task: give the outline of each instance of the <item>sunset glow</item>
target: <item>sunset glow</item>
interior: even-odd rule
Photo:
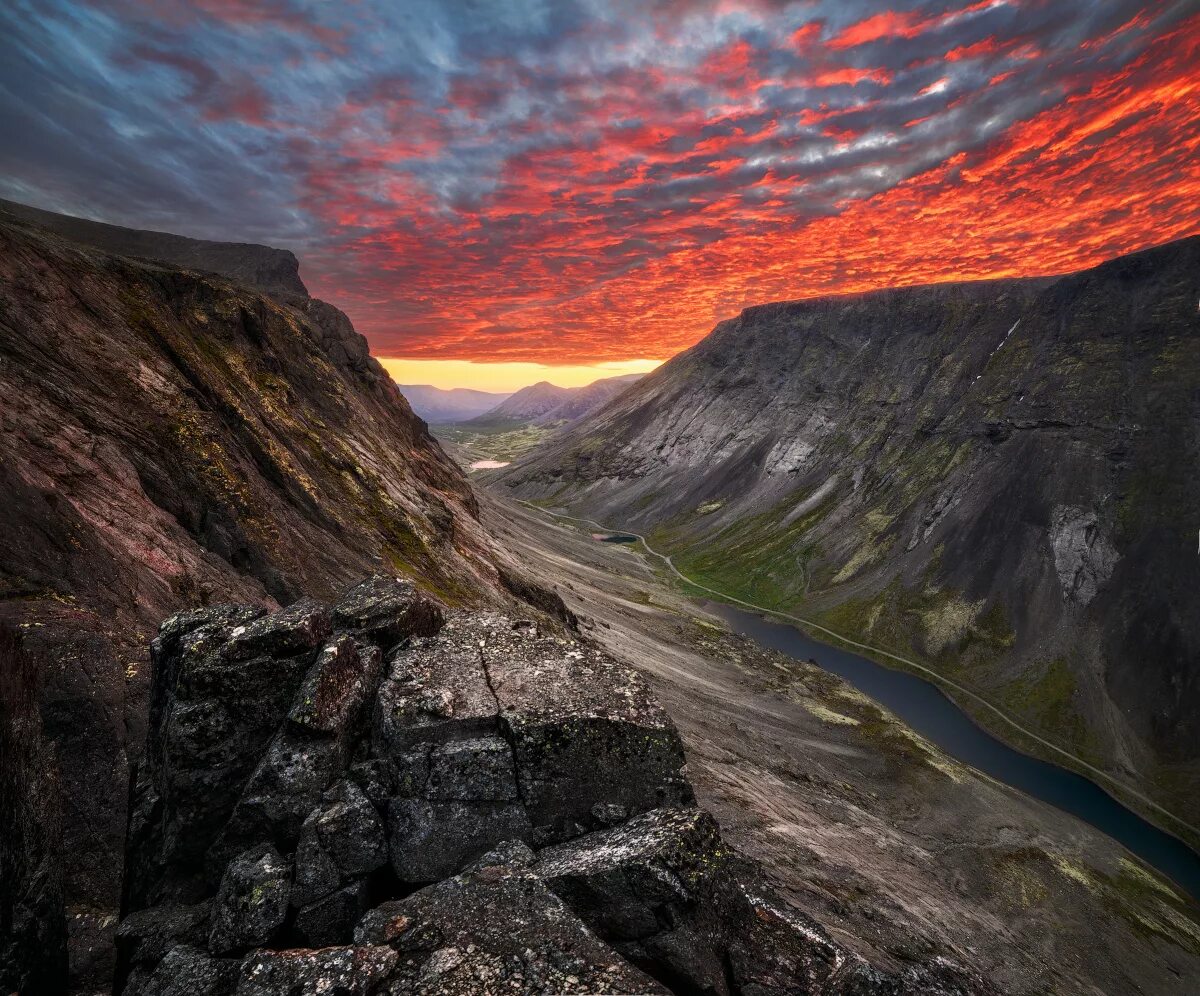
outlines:
[[[895,3],[720,0],[657,3],[341,4],[249,0],[54,2],[31,18],[20,1],[0,13],[9,48],[0,77],[25,97],[29,141],[3,149],[4,196],[118,223],[293,248],[311,292],[344,308],[379,356],[412,361],[476,361],[472,367],[428,367],[421,381],[484,386],[508,381],[478,364],[557,364],[565,385],[566,370],[641,357],[666,359],[748,304],[901,284],[1070,271],[1128,251],[1200,232],[1200,18],[1191,2],[1000,0]],[[100,55],[84,61],[71,56],[84,36]]]
[[[624,375],[648,373],[662,362],[655,360],[615,361],[592,365],[550,365],[528,362],[480,362],[461,360],[443,360],[405,359],[381,357],[381,363],[398,384],[428,385],[445,389],[461,387],[497,393],[512,392],[541,381],[547,381],[559,387],[573,387],[584,386],[600,379]]]

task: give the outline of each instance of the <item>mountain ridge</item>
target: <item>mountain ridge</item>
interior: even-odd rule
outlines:
[[[221,242],[187,237],[164,232],[133,229],[52,212],[0,198],[0,212],[20,221],[36,225],[71,241],[123,256],[151,260],[188,269],[211,272],[258,288],[273,294],[309,298],[308,290],[299,276],[299,261],[291,251],[253,243]]]
[[[581,387],[562,388],[547,381],[541,381],[520,390],[481,416],[481,419],[512,419],[540,425],[548,425],[555,422],[570,422],[603,405],[622,392],[625,388],[641,379],[640,373],[599,379]]]

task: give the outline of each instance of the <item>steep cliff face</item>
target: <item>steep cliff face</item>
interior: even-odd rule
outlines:
[[[1193,821],[1199,816],[1200,728],[1200,561],[1195,552],[1200,497],[1200,239],[1187,239],[1060,279],[946,285],[757,307],[726,323],[617,400],[506,470],[500,479],[520,495],[586,510],[608,524],[641,528],[692,578],[757,603],[799,611],[861,641],[925,661],[978,690],[1050,740],[1124,777]]]
[[[471,601],[496,578],[468,484],[414,415],[343,314],[328,304],[292,292],[276,298],[245,282],[100,252],[0,214],[0,504],[4,509],[4,541],[0,546],[0,618],[17,627],[40,684],[45,735],[59,753],[64,806],[62,847],[76,980],[104,979],[119,886],[129,761],[143,742],[148,637],[162,615],[183,607],[233,599],[267,606],[340,591],[348,580],[379,568],[408,576],[450,602]]]
[[[309,599],[269,616],[254,606],[220,606],[169,617],[154,640],[150,728],[131,818],[117,991],[127,996],[361,993],[420,994],[710,993],[721,996],[991,996],[996,990],[975,975],[935,956],[890,975],[877,971],[772,892],[756,868],[730,851],[712,817],[695,807],[679,735],[640,677],[593,646],[493,612],[449,612],[402,581],[377,575],[352,589],[331,607]]]

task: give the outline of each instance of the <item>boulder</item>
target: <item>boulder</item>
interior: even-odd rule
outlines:
[[[355,931],[356,945],[388,945],[400,956],[388,992],[453,996],[483,993],[666,993],[659,984],[627,963],[593,934],[530,870],[509,862],[509,848],[481,860],[467,871],[424,889],[403,900],[383,904],[366,914]]]
[[[386,649],[411,636],[428,636],[440,630],[444,620],[442,605],[420,593],[411,581],[390,576],[376,575],[351,588],[333,607],[333,620],[338,629],[352,633],[364,642],[370,642]]]
[[[366,880],[359,879],[333,891],[300,908],[295,915],[293,930],[302,943],[310,947],[325,947],[346,943],[351,939],[353,928],[367,908],[369,892]]]
[[[388,809],[389,846],[393,867],[401,882],[428,883],[452,874],[503,838],[530,838],[533,831],[518,791],[511,747],[499,735],[441,743],[413,752],[397,760],[398,790]]]
[[[500,710],[502,733],[512,745],[522,797],[541,843],[566,839],[599,824],[592,812],[595,807],[620,807],[632,814],[662,806],[691,804],[695,798],[686,776],[682,744],[675,727],[638,674],[591,645],[542,635],[527,628],[515,629],[511,626],[492,626],[480,642],[483,661]]]
[[[302,825],[325,789],[344,771],[353,742],[364,729],[362,725],[368,703],[375,694],[382,671],[382,655],[376,646],[362,643],[342,633],[322,646],[309,672],[296,692],[285,723],[244,788],[223,832],[208,854],[209,869],[222,868],[231,856],[256,841],[269,840],[285,851],[295,847]]]
[[[134,910],[154,901],[191,902],[204,895],[204,856],[234,811],[243,787],[291,707],[293,696],[312,664],[315,651],[328,633],[329,611],[307,600],[266,617],[259,609],[219,606],[170,617],[152,646],[151,714],[145,761],[138,772],[130,818],[128,896]]]
[[[383,824],[376,810],[353,782],[343,781],[324,794],[322,803],[305,820],[295,858],[296,869],[291,898],[293,905],[299,907],[294,927],[306,945],[319,946],[341,943],[349,939],[353,926],[366,907],[369,875],[388,863],[388,855]]]
[[[125,996],[232,996],[237,985],[240,962],[234,959],[216,958],[196,947],[181,945],[172,948],[154,968],[138,967],[130,977],[124,989]]]
[[[595,649],[576,642],[545,636],[502,615],[479,613],[452,618],[435,637],[419,640],[393,654],[378,696],[373,727],[373,748],[393,758],[397,776],[396,796],[387,808],[392,864],[402,882],[435,882],[502,839],[516,837],[539,843],[565,839],[614,820],[614,815],[692,801],[681,744],[673,725],[636,674]]]
[[[659,809],[635,817],[624,824],[540,851],[531,868],[592,930],[633,963],[680,990],[731,996],[792,996],[797,993],[850,996],[989,993],[985,982],[945,961],[896,975],[883,975],[830,938],[820,926],[774,895],[754,866],[736,856],[722,840],[713,817],[697,809]]]
[[[221,870],[233,856],[256,842],[271,841],[282,850],[290,850],[296,845],[304,820],[319,800],[326,787],[342,774],[347,760],[346,742],[326,737],[313,737],[291,730],[283,730],[273,740],[266,754],[248,781],[224,828],[206,856],[210,879],[218,878]]]
[[[354,947],[329,947],[317,950],[302,949],[258,952],[248,957],[243,963],[236,991],[237,996],[327,996],[332,993],[341,996],[368,996],[378,991],[398,960],[396,954],[386,946],[358,946]]]
[[[498,707],[482,665],[480,641],[487,630],[475,616],[452,617],[435,637],[415,640],[389,657],[386,676],[380,687],[373,718],[373,747],[380,756],[392,756],[406,753],[417,745],[469,738],[496,731]]]
[[[211,900],[192,905],[163,905],[139,911],[125,918],[117,928],[117,948],[122,962],[128,964],[148,962],[157,963],[173,948],[180,945],[205,946],[210,928]]]
[[[349,635],[341,635],[325,645],[319,652],[315,666],[306,678],[288,718],[292,723],[310,732],[338,735],[355,729],[365,706],[375,692],[382,670],[382,654],[374,645],[362,646]]]
[[[225,955],[267,944],[281,931],[288,914],[291,879],[291,868],[270,845],[261,845],[240,855],[229,864],[222,879],[213,908],[209,947],[214,954]]]
[[[303,598],[284,609],[232,628],[222,648],[222,656],[229,660],[248,660],[261,657],[284,658],[307,653],[319,646],[331,630],[331,619],[328,607],[313,599]]]
[[[729,852],[712,817],[697,809],[658,809],[635,817],[627,823],[541,851],[533,869],[593,930],[637,964],[658,969],[693,990],[728,995],[725,958],[728,942],[719,915],[725,905],[721,893],[730,886]]]
[[[364,876],[387,864],[387,851],[383,825],[375,809],[355,783],[343,780],[324,793],[321,804],[312,811],[304,823],[301,839],[301,849],[306,851],[321,850],[341,880]]]

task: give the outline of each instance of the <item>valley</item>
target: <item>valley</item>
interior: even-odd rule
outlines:
[[[681,729],[696,790],[736,844],[766,865],[774,881],[845,943],[872,959],[897,964],[928,946],[950,952],[1012,993],[1169,992],[1200,969],[1200,914],[1183,892],[1094,828],[956,760],[890,712],[824,669],[788,657],[732,631],[720,607],[699,599],[637,545],[597,542],[594,525],[569,521],[490,493],[482,494],[483,522],[582,617],[586,633],[643,671]]]
[[[0,13],[0,764],[0,996],[1199,996],[1200,947],[1200,0],[915,0],[886,4],[824,0],[433,0],[427,4],[298,0],[13,0]]]
[[[344,315],[305,293],[290,253],[58,222],[49,227],[7,215],[3,377],[26,413],[5,423],[14,544],[5,554],[0,670],[8,684],[0,732],[29,731],[18,753],[19,832],[0,855],[20,885],[12,951],[70,979],[75,991],[151,993],[185,956],[228,980],[266,967],[325,985],[344,950],[415,986],[430,973],[485,973],[508,942],[489,907],[456,912],[438,905],[464,881],[535,883],[532,852],[499,848],[481,870],[462,861],[514,835],[549,855],[579,847],[625,860],[612,835],[652,849],[697,796],[719,838],[678,838],[690,862],[719,861],[672,916],[700,917],[662,948],[628,947],[603,911],[593,960],[685,992],[699,978],[733,994],[827,964],[826,993],[945,992],[966,996],[1170,992],[1200,975],[1196,855],[1079,778],[999,743],[928,685],[865,657],[931,676],[978,720],[992,693],[954,668],[987,663],[979,651],[1029,648],[1003,627],[1008,616],[952,584],[953,519],[1003,476],[992,459],[934,460],[973,404],[912,387],[912,404],[941,406],[941,421],[913,431],[900,404],[854,412],[835,430],[830,411],[808,411],[801,432],[789,436],[809,394],[854,407],[875,388],[828,388],[802,370],[766,409],[746,355],[699,392],[690,354],[648,377],[562,398],[539,388],[528,407],[428,429],[382,372]],[[1066,632],[1090,632],[1074,608],[1100,603],[1140,519],[1109,536],[1100,520],[1052,506],[1048,563],[1072,569]],[[884,296],[914,320],[947,312],[997,334],[972,385],[1020,339],[1026,316],[991,318],[992,286]],[[475,953],[451,964],[421,948],[400,966],[359,934],[388,908],[457,924]],[[387,840],[358,872],[331,873],[299,844],[306,813],[341,825],[347,805]],[[896,529],[919,512],[907,553],[938,541],[931,561],[914,556],[915,593],[893,577],[882,591],[914,602],[861,622],[827,597],[830,590],[866,592],[897,550]],[[1016,748],[1057,752],[1107,786],[1136,784],[1005,702],[991,729]],[[263,933],[239,923],[225,893],[255,874],[298,885]],[[683,957],[674,946],[729,902],[739,911],[712,939],[737,971]],[[769,938],[744,911],[748,887],[788,904]],[[847,462],[839,434],[871,428],[900,441]],[[1163,827],[1174,799],[1127,789],[1129,804]],[[867,301],[867,318],[852,307],[839,336],[895,327]],[[1002,285],[1006,306],[1029,310],[1051,284]],[[808,626],[862,658],[760,618],[763,612]],[[582,731],[595,721],[627,745],[613,754]],[[159,250],[231,275],[130,255]],[[493,783],[498,759],[514,764],[509,788]],[[43,766],[66,776],[43,793],[36,778]],[[559,882],[579,917],[599,912]],[[664,417],[669,431],[647,451],[645,433]],[[762,955],[780,944],[787,953],[768,971]],[[564,787],[543,798],[533,776]],[[487,646],[481,675],[464,666]],[[1011,427],[983,434],[1000,447]],[[841,543],[866,530],[868,547]],[[301,943],[306,969],[286,952]]]

